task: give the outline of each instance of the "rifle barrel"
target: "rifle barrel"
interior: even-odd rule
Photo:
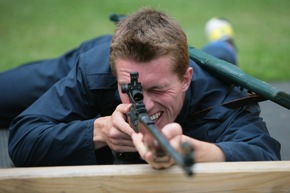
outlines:
[[[193,174],[191,167],[192,167],[193,161],[194,160],[190,161],[184,159],[190,157],[186,156],[185,157],[185,158],[181,157],[181,155],[171,146],[169,142],[161,133],[155,126],[152,122],[147,113],[140,113],[138,117],[139,120],[148,130],[155,138],[159,143],[162,148],[175,160],[177,164],[181,166],[188,176],[192,176]],[[192,157],[189,159],[193,159]]]

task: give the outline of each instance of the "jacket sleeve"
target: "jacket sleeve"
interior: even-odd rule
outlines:
[[[192,121],[189,128],[195,128],[185,130],[185,134],[200,140],[214,143],[221,148],[225,155],[227,161],[256,161],[277,160],[281,160],[280,151],[280,143],[271,137],[261,117],[259,117],[260,111],[258,105],[250,105],[252,106],[247,106],[236,109],[231,109],[221,106],[213,108],[208,114],[201,119]]]
[[[253,105],[251,106],[243,107],[228,114],[227,120],[222,123],[219,131],[223,133],[217,138],[216,144],[225,152],[226,161],[260,161],[281,160],[280,149],[280,143],[270,136],[266,126],[265,122],[263,122],[261,117],[259,117],[260,111],[258,105]]]
[[[93,126],[94,116],[91,111],[92,107],[90,100],[89,90],[86,83],[86,78],[84,70],[77,64],[70,72],[67,76],[59,81],[40,98],[14,120],[10,128],[9,143],[9,154],[15,166],[40,166],[65,165],[96,164],[96,159],[93,141]]]

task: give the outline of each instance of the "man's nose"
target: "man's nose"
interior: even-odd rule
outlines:
[[[144,95],[143,102],[144,104],[146,109],[149,110],[153,108],[154,104],[154,103],[151,96],[146,92],[143,92],[143,97]]]

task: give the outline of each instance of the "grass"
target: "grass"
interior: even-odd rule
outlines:
[[[290,1],[286,0],[196,0],[193,1],[189,0],[141,0],[137,1],[133,0],[85,0],[81,1],[75,0],[29,0],[23,1],[9,0],[0,0],[0,71],[4,71],[10,69],[26,62],[59,56],[66,51],[78,45],[83,41],[99,35],[112,33],[114,29],[114,24],[107,19],[111,13],[123,13],[128,14],[142,7],[153,7],[166,11],[180,23],[187,35],[189,44],[196,47],[201,47],[206,44],[206,38],[204,34],[204,25],[207,20],[214,16],[222,16],[228,18],[234,27],[235,31],[235,40],[239,50],[239,64],[242,69],[248,73],[256,77],[265,81],[271,81],[290,80],[290,39],[289,35],[290,29],[289,15]]]

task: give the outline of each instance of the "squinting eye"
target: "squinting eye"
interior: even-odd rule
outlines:
[[[151,93],[156,94],[163,94],[164,92],[165,91],[157,90],[154,90],[150,91]]]

